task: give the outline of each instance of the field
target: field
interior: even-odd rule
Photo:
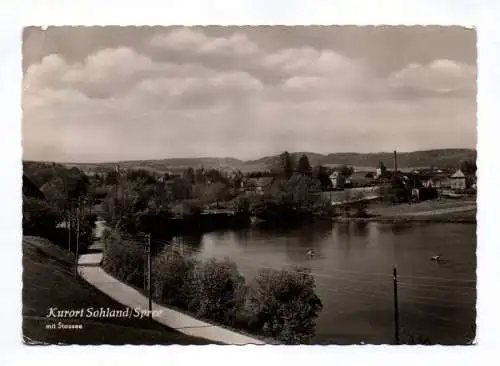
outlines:
[[[125,308],[84,281],[74,277],[72,267],[74,259],[63,250],[46,240],[32,237],[23,239],[23,288],[22,292],[23,306],[23,323],[22,327],[25,342],[29,344],[128,344],[175,344],[188,345],[193,344],[197,345],[213,343],[200,339],[187,336],[169,328],[147,319],[129,318],[82,318],[46,319],[50,307],[56,307],[61,310],[80,309],[85,308],[121,310]],[[60,321],[65,324],[82,324],[83,329],[47,329],[46,324],[55,324]]]

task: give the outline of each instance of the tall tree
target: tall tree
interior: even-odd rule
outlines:
[[[330,175],[326,167],[322,166],[319,166],[317,172],[317,176],[316,176],[320,183],[321,189],[324,190],[328,190],[332,188],[332,183],[329,177]]]
[[[301,156],[298,162],[297,171],[302,174],[307,175],[311,175],[312,173],[312,169],[308,158],[305,154]]]
[[[471,174],[475,173],[477,169],[476,162],[472,160],[465,160],[460,163],[460,168],[463,172],[467,174]]]
[[[196,179],[195,174],[195,172],[193,168],[192,167],[188,167],[184,174],[185,178],[189,183],[194,184]]]
[[[387,167],[385,165],[381,160],[379,163],[378,169],[379,168],[381,172],[381,175],[385,175],[386,171],[387,171]]]
[[[195,175],[195,179],[197,183],[204,183],[205,181],[205,173],[204,168],[200,168],[196,170]]]
[[[345,177],[348,177],[354,173],[354,168],[346,165],[344,165],[339,168],[340,173]]]
[[[294,164],[293,159],[289,152],[285,150],[280,156],[280,166],[283,173],[286,178],[290,178],[293,174],[294,168]]]

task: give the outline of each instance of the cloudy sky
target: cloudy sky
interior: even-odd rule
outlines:
[[[476,37],[474,31],[456,27],[156,27],[58,27],[42,31],[38,28],[26,28],[23,37],[23,137],[24,159],[75,162],[91,162],[197,156],[211,156],[253,159],[283,151],[348,152],[408,151],[452,147],[476,148]]]

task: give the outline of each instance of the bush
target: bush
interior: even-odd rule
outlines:
[[[145,263],[144,244],[136,241],[128,240],[123,239],[117,232],[112,233],[106,233],[105,238],[105,246],[102,266],[106,271],[119,279],[131,284],[136,287],[141,288],[144,286],[144,273]]]
[[[322,307],[321,301],[315,292],[315,282],[308,269],[298,268],[293,271],[281,270],[262,270],[250,287],[245,305],[244,314],[248,316],[249,327],[259,329],[264,335],[272,337],[286,344],[294,344],[307,343],[314,334],[315,320]]]
[[[225,324],[233,324],[237,313],[244,300],[243,296],[244,290],[245,279],[239,272],[235,264],[229,260],[219,261],[212,259],[198,265],[191,284],[191,292],[196,295],[189,304],[189,310],[195,311],[198,316],[207,318]]]
[[[168,248],[157,256],[152,265],[152,269],[153,277],[152,281],[153,287],[153,296],[163,303],[181,307],[187,309],[195,295],[193,285],[194,272],[198,263],[194,258],[180,255],[179,253]]]
[[[249,287],[245,283],[245,279],[240,273],[234,263],[226,259],[222,261],[212,259],[202,263],[190,256],[185,256],[168,248],[156,257],[152,265],[153,280],[152,285],[153,295],[159,302],[188,310],[199,317],[212,320],[218,323],[246,329],[254,333],[272,337],[278,341],[287,344],[307,343],[314,334],[315,320],[323,306],[316,293],[314,279],[306,269],[298,268],[292,271],[263,270]],[[103,235],[105,242],[103,266],[105,270],[119,279],[141,289],[144,282],[144,255],[142,243],[122,239],[116,232],[106,231]]]

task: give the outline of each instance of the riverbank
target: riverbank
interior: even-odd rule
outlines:
[[[453,200],[442,199],[438,200],[432,200],[416,203],[409,204],[407,203],[389,206],[387,205],[376,204],[368,206],[365,217],[344,217],[340,216],[333,218],[334,222],[380,222],[389,223],[412,222],[455,223],[476,223],[476,217],[477,205],[475,201],[465,200]]]

